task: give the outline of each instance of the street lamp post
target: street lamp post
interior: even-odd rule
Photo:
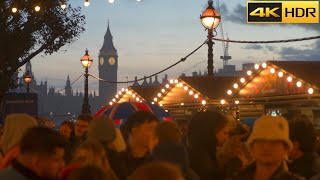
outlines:
[[[29,94],[30,84],[30,83],[32,80],[32,76],[30,72],[28,71],[27,71],[24,76],[24,81],[26,82],[27,86],[27,94]]]
[[[85,55],[80,59],[82,64],[85,69],[85,79],[84,96],[82,108],[82,114],[91,114],[90,105],[89,105],[88,88],[88,75],[89,77],[88,70],[91,65],[92,65],[93,61],[93,59],[89,56],[88,51],[86,48]]]
[[[208,43],[207,41],[208,47],[208,76],[213,76],[213,43],[214,45],[212,38],[214,37],[213,32],[218,25],[219,25],[221,18],[221,17],[218,12],[214,9],[212,0],[209,0],[207,9],[200,15],[201,22],[204,27],[208,30]]]

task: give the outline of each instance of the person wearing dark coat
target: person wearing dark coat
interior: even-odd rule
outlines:
[[[289,121],[289,126],[290,138],[293,143],[293,149],[290,153],[290,159],[293,161],[289,165],[289,169],[293,172],[308,179],[320,173],[320,158],[315,150],[316,142],[316,136],[313,124],[306,116],[302,115],[298,115]]]
[[[224,179],[221,172],[218,168],[218,164],[216,154],[216,148],[222,145],[228,137],[229,131],[229,127],[227,117],[217,112],[206,111],[204,112],[198,112],[191,120],[189,126],[188,138],[189,140],[189,155],[191,168],[198,174],[201,180],[207,180]]]

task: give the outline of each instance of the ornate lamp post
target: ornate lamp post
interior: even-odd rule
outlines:
[[[84,96],[82,108],[82,113],[85,114],[91,114],[90,105],[89,105],[88,88],[88,68],[92,65],[93,61],[92,57],[89,56],[88,51],[86,48],[85,55],[80,59],[82,64],[82,65],[85,69],[85,79]]]
[[[201,22],[204,27],[208,30],[208,43],[207,41],[208,47],[208,76],[213,76],[213,44],[212,38],[214,37],[213,32],[214,29],[219,25],[221,18],[221,17],[218,12],[214,9],[212,0],[209,0],[207,9],[200,15]]]
[[[31,82],[33,77],[32,76],[30,72],[28,70],[24,75],[23,77],[25,82],[26,82],[27,86],[27,92],[29,95],[30,83]]]

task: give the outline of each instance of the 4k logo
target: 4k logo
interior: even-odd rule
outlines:
[[[319,23],[319,1],[313,0],[307,1],[247,1],[247,23]]]
[[[247,18],[248,22],[281,22],[282,20],[281,13],[282,15],[282,3],[249,3],[248,1],[248,9]]]

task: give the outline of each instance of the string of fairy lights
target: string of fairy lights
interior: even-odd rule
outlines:
[[[250,82],[258,75],[262,72],[260,71],[269,70],[269,74],[277,74],[277,78],[286,78],[286,82],[295,84],[298,88],[305,87],[309,95],[313,95],[315,91],[318,91],[318,88],[308,83],[288,72],[272,64],[266,63],[260,64],[255,64],[252,69],[247,71],[245,77],[239,78],[239,82],[235,82],[230,89],[226,90],[227,96],[231,96],[232,102],[226,99],[221,99],[219,104],[224,105],[233,104],[237,105],[241,103],[235,96]],[[173,87],[181,88],[191,96],[194,98],[195,102],[200,104],[204,106],[212,100],[202,94],[187,83],[180,79],[171,79],[157,94],[156,92],[152,102],[152,104],[156,104],[160,106],[164,106],[161,102],[162,100],[168,93]],[[120,101],[124,98],[125,95],[131,97],[137,101],[135,102],[142,102],[146,100],[133,90],[129,87],[130,88],[122,88],[109,103],[111,105]],[[186,104],[182,101],[179,106],[183,106]]]
[[[62,9],[66,9],[67,7],[66,1],[64,0],[60,0],[60,6]],[[35,4],[34,6],[34,10],[37,12],[38,12],[42,9],[41,8],[40,4]],[[16,7],[13,3],[11,10],[14,13],[18,12],[18,7]],[[88,0],[84,0],[83,5],[86,7],[90,6],[90,1]],[[108,0],[109,3],[112,4],[116,1],[114,0]],[[142,2],[142,0],[134,0],[137,2]]]

